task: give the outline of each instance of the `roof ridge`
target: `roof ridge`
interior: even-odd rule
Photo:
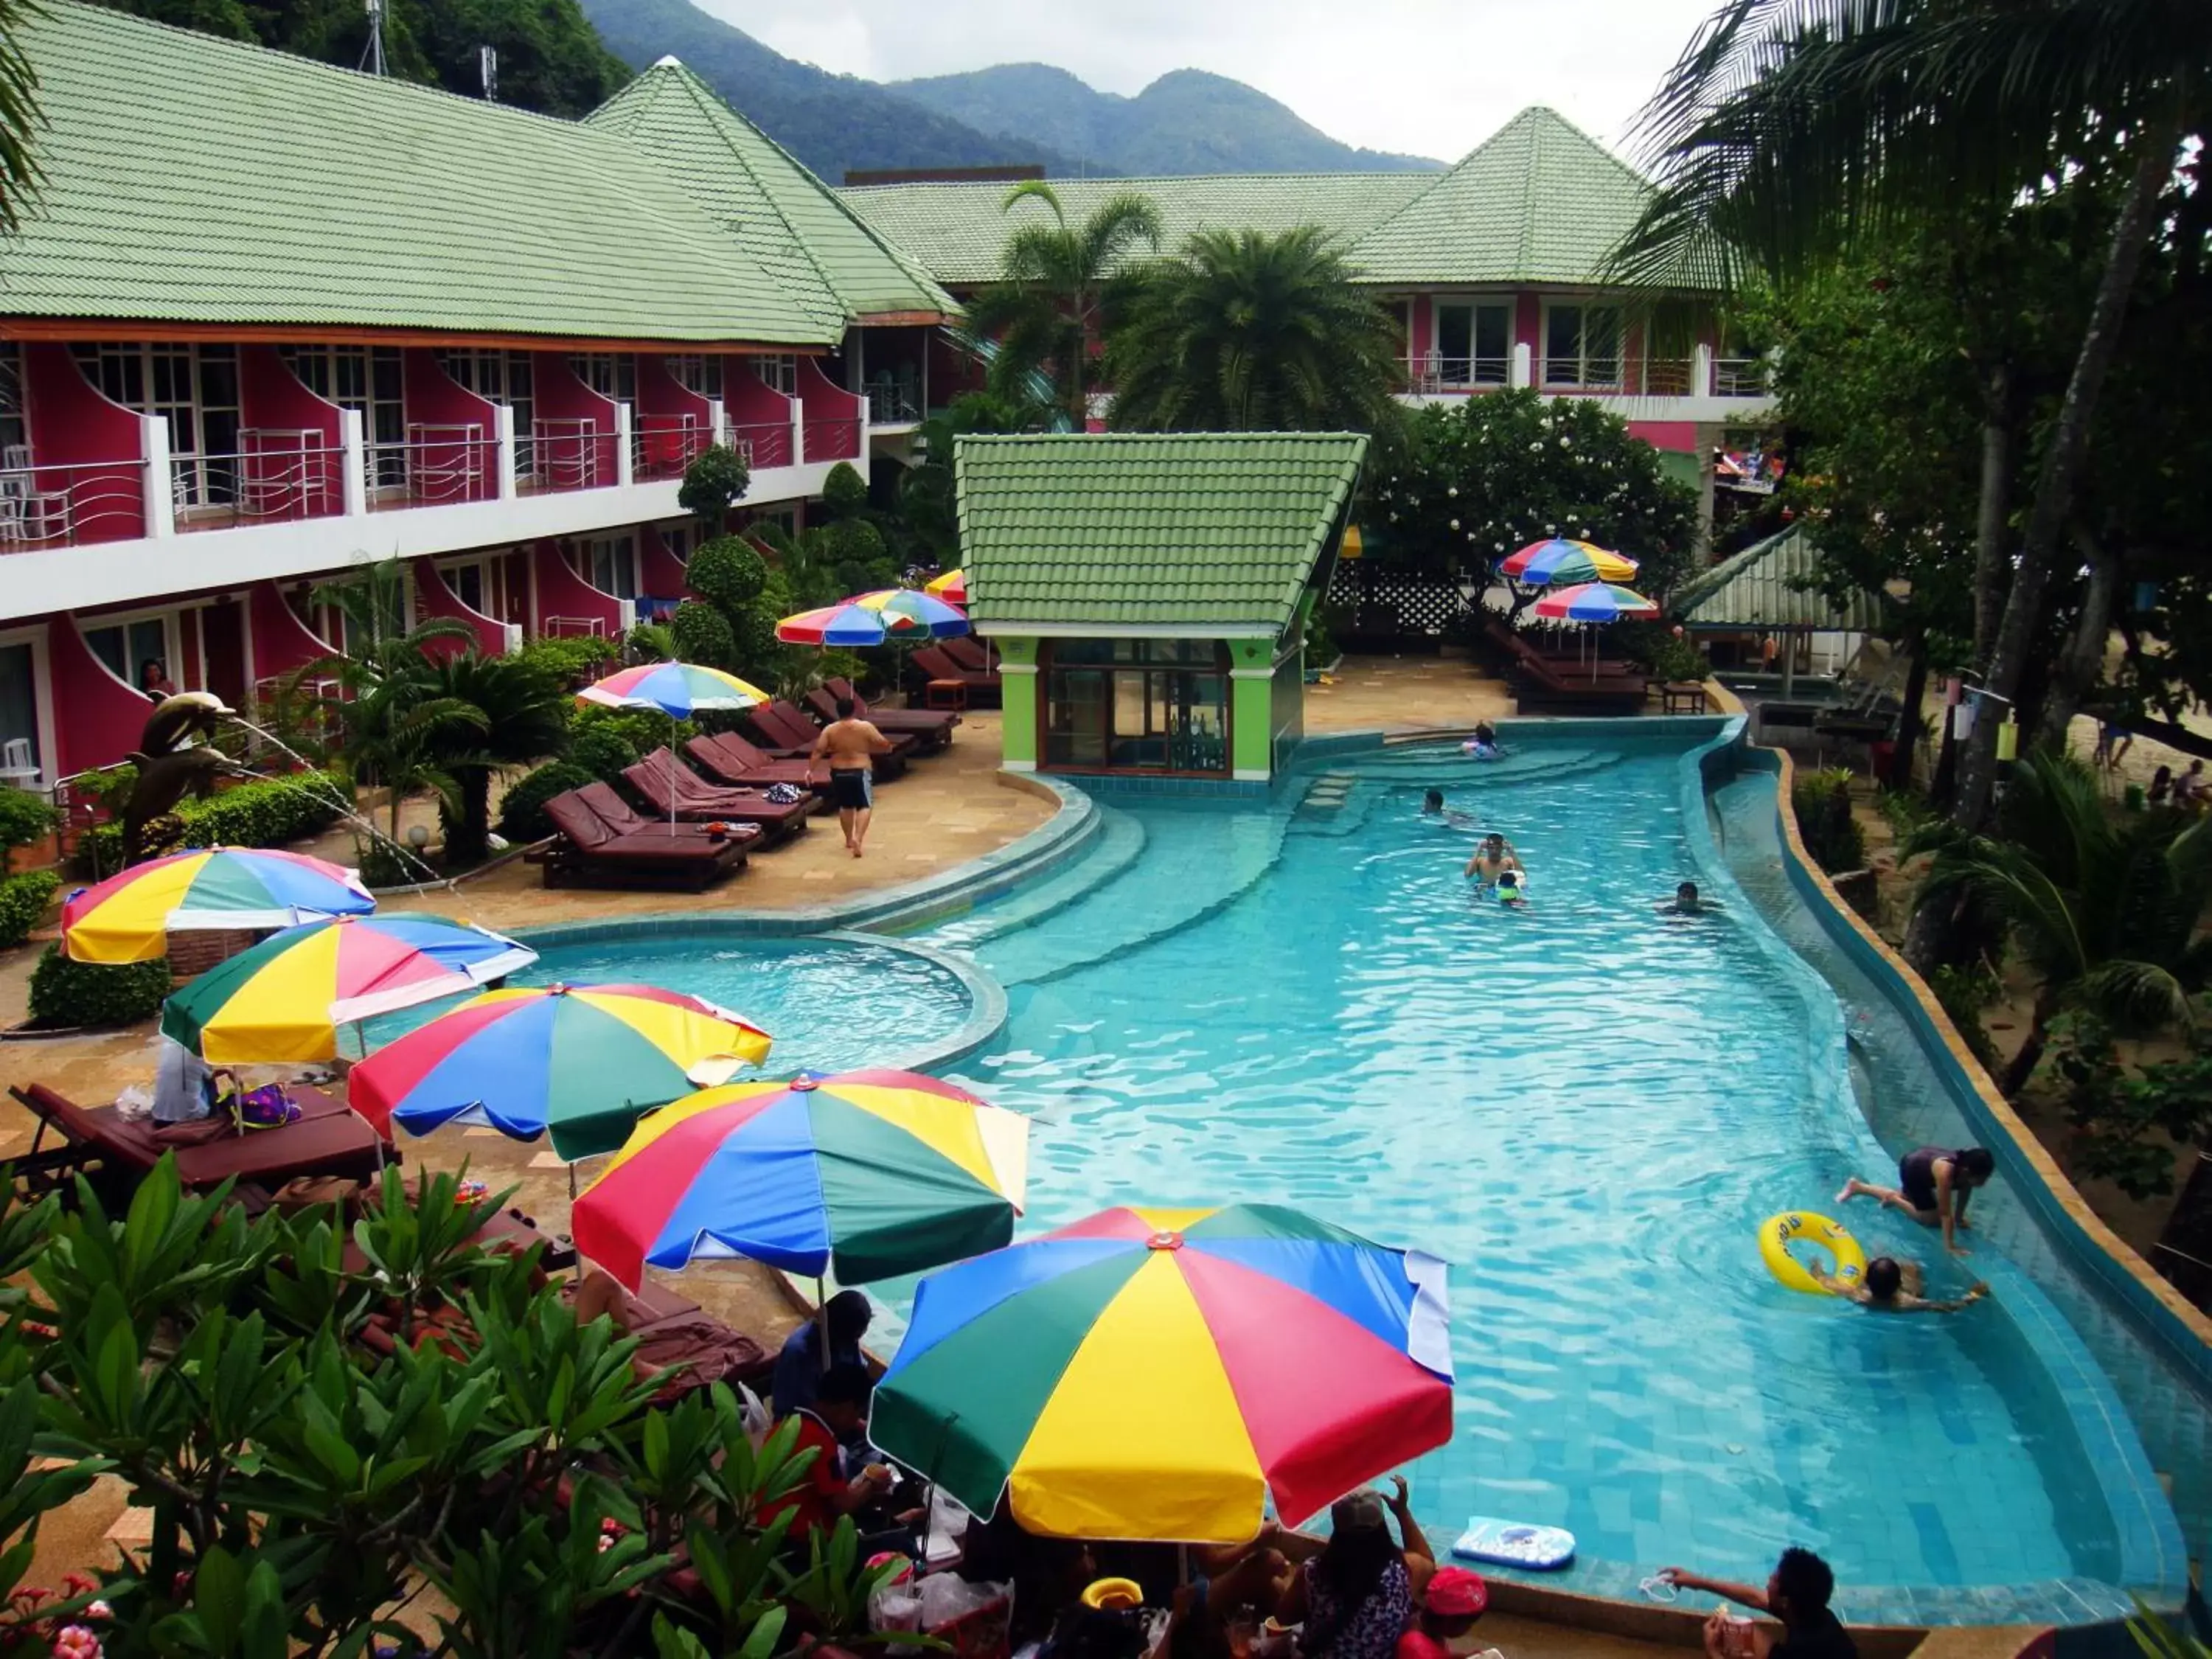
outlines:
[[[1056,189],[1072,185],[1109,185],[1126,187],[1152,184],[1173,185],[1238,180],[1292,181],[1311,179],[1333,180],[1425,178],[1431,181],[1442,178],[1449,169],[1434,171],[1411,169],[1358,169],[1279,172],[1237,171],[1152,175],[1091,175],[1041,179]],[[1006,188],[1030,180],[1005,179],[925,179],[824,186],[836,195],[890,191],[953,190],[967,191]]]

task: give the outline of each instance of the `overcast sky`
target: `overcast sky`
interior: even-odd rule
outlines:
[[[1243,80],[1276,97],[1334,137],[1372,148],[1455,160],[1525,105],[1544,102],[1618,148],[1633,116],[1715,0],[694,0],[782,52],[830,70],[882,80],[953,72],[1006,62],[1042,61],[1070,70],[1101,90],[1132,95],[1165,71],[1191,66]]]

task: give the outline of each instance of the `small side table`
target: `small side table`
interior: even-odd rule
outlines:
[[[1708,701],[1705,686],[1700,683],[1684,682],[1665,684],[1662,692],[1662,711],[1666,714],[1703,714],[1707,711]]]
[[[925,689],[925,708],[936,710],[965,711],[967,705],[967,684],[961,680],[933,679],[928,682]]]

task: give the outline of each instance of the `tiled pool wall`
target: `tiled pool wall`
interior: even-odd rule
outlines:
[[[1740,718],[1685,757],[1686,821],[1692,838],[1785,942],[1832,986],[1850,1021],[1854,1055],[1866,1073],[1861,1103],[1875,1135],[1892,1156],[1917,1144],[1983,1144],[1997,1156],[2000,1179],[1976,1203],[1977,1225],[2021,1272],[2003,1305],[2034,1343],[2087,1450],[2115,1527],[2124,1585],[2164,1611],[2188,1599],[2188,1540],[2202,1547],[2212,1526],[2212,1356],[2198,1322],[2131,1253],[2108,1248],[2080,1199],[2052,1170],[2046,1154],[1968,1071],[1911,980],[1869,939],[1792,842],[1781,810],[1787,759],[1744,743]],[[2014,1616],[2040,1620],[2033,1601],[2047,1594],[2061,1606],[2085,1599],[2079,1585],[2041,1586]],[[2109,1620],[2129,1610],[2107,1605],[2099,1613]]]

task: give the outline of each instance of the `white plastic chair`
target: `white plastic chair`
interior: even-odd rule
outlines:
[[[35,790],[42,776],[40,769],[33,762],[30,743],[27,738],[15,738],[0,744],[0,784]]]

